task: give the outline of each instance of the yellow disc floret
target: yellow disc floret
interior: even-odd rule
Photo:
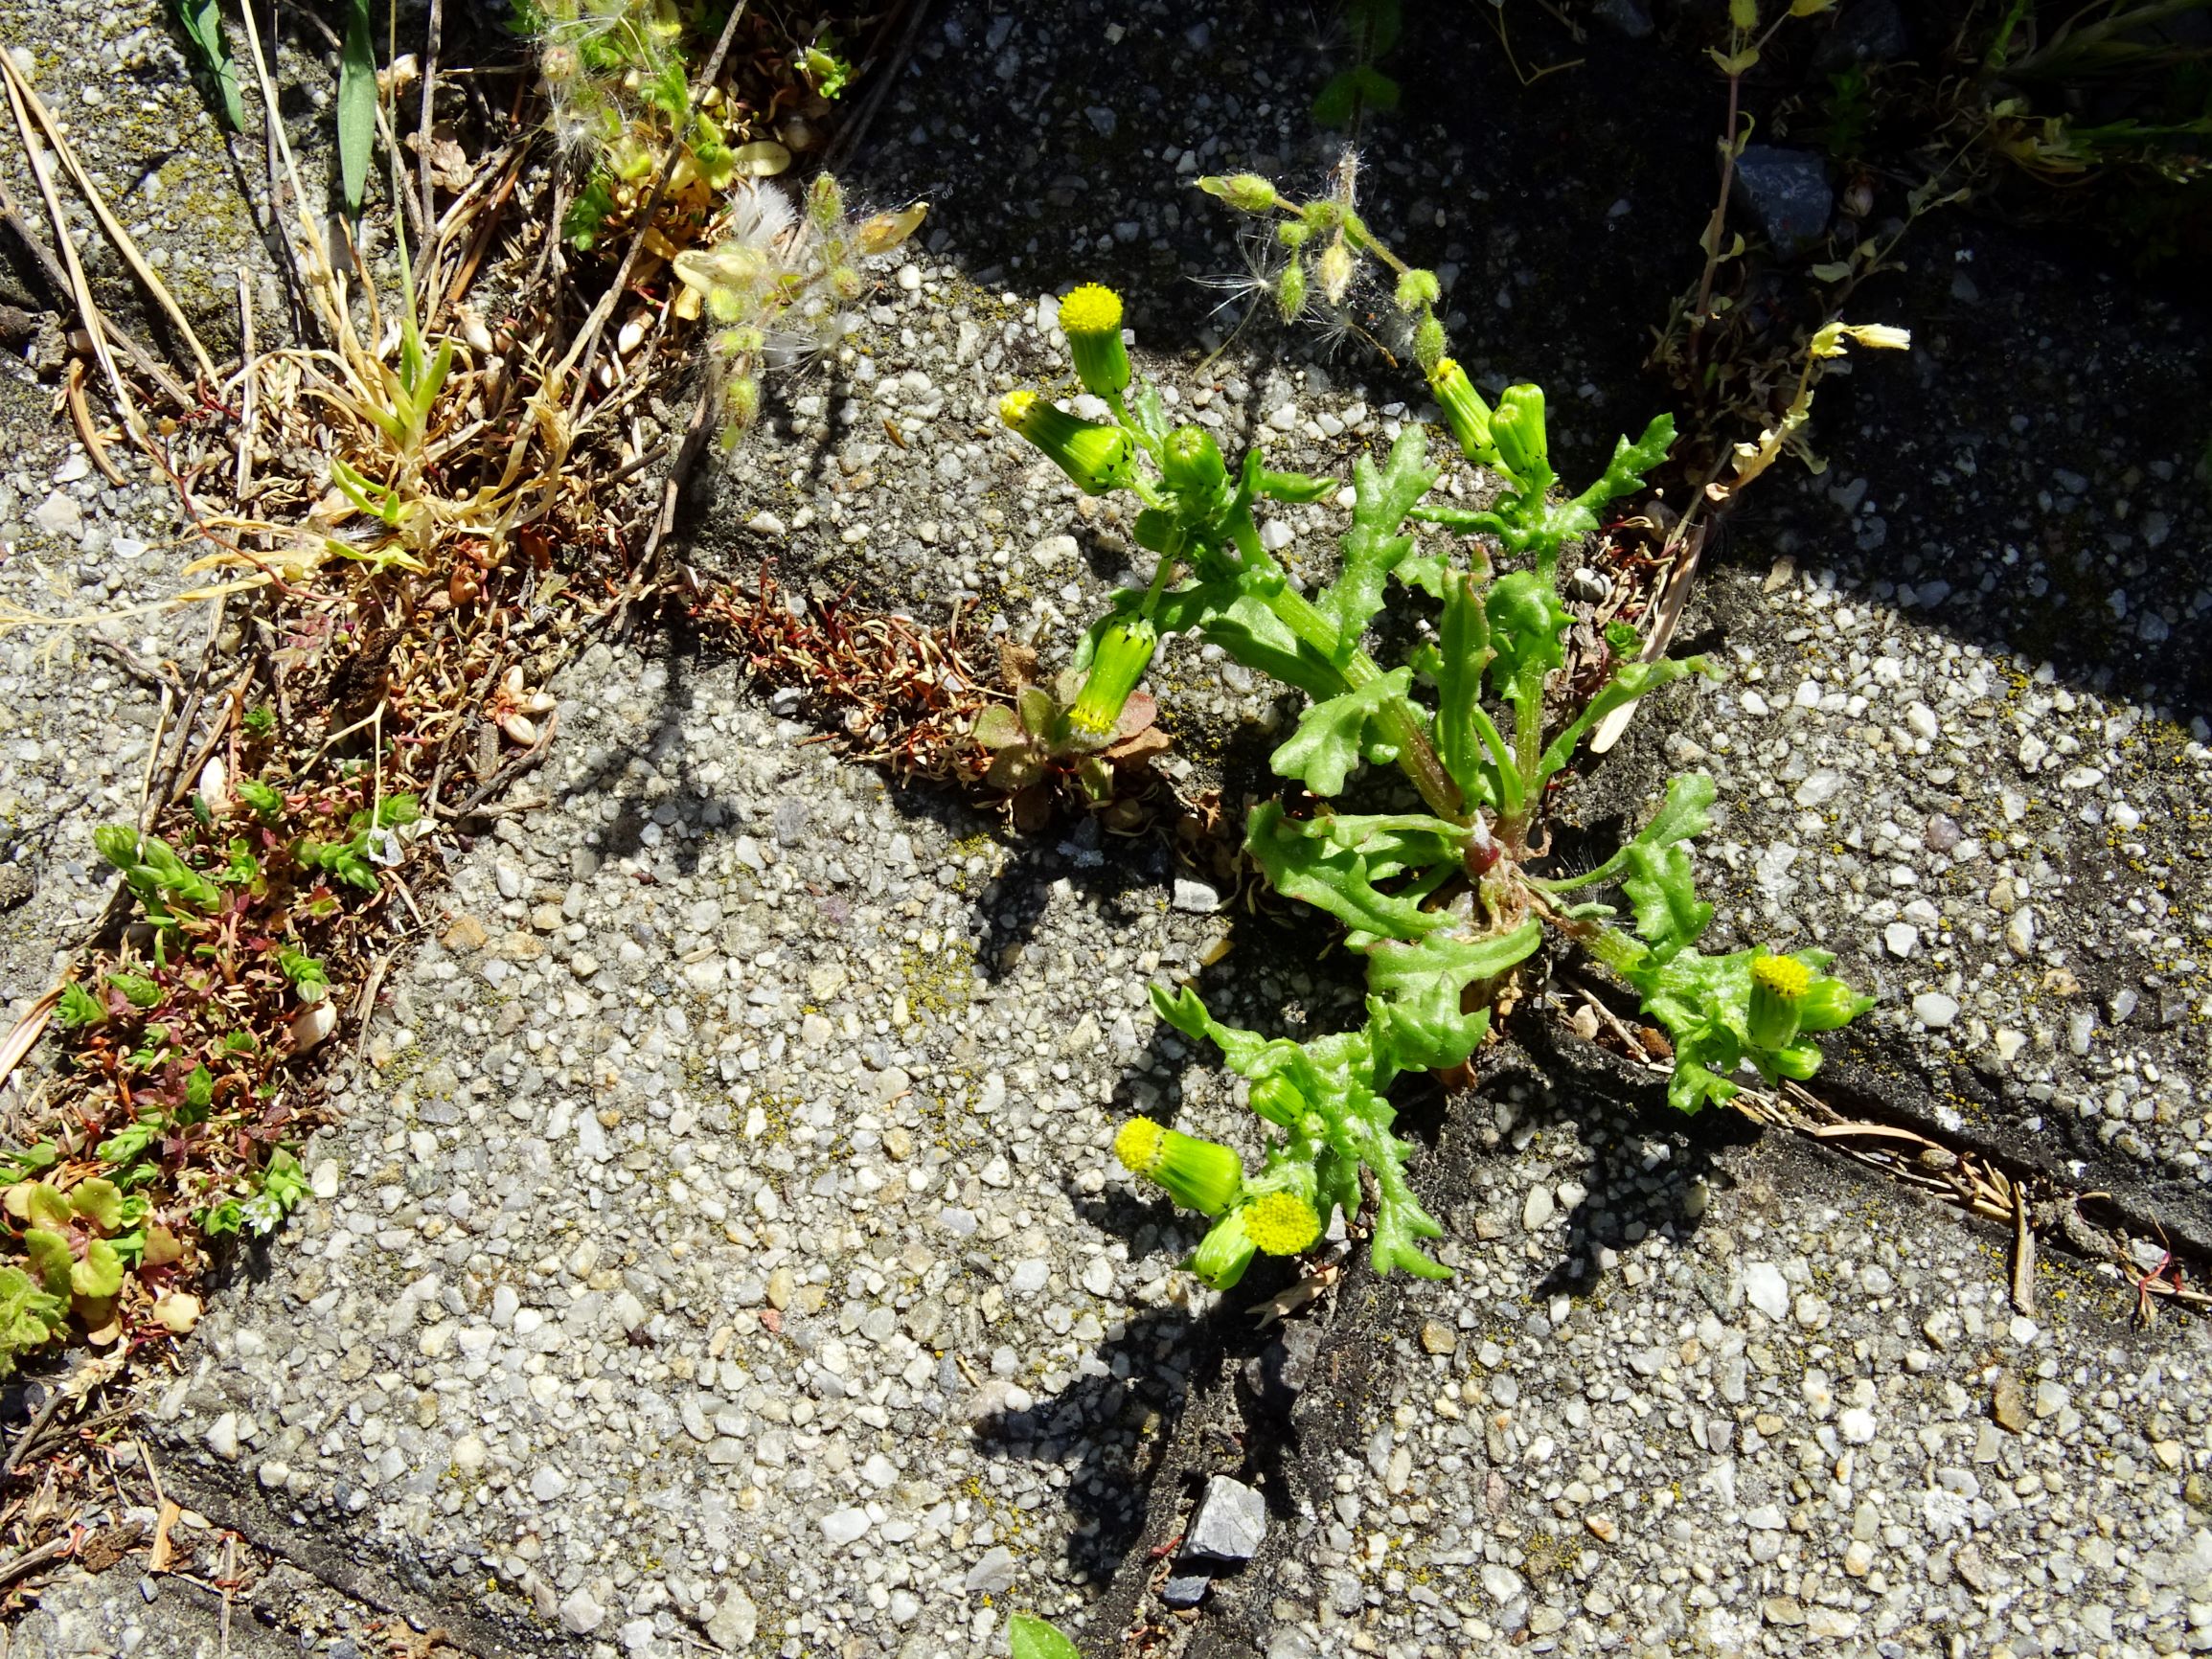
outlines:
[[[1140,1175],[1149,1174],[1157,1166],[1165,1147],[1166,1131],[1156,1123],[1145,1117],[1136,1117],[1125,1124],[1117,1133],[1114,1144],[1115,1154],[1126,1169]]]
[[[1291,1192],[1280,1191],[1261,1194],[1242,1209],[1247,1237],[1263,1251],[1277,1256],[1295,1255],[1309,1248],[1321,1234],[1321,1221],[1311,1206],[1302,1197]]]
[[[1812,969],[1791,957],[1776,955],[1762,955],[1754,960],[1751,972],[1758,985],[1773,994],[1786,1000],[1794,1001],[1804,996],[1813,978]]]
[[[1039,398],[1038,392],[1024,389],[1012,392],[1002,398],[998,405],[998,412],[1003,424],[1020,432]]]
[[[1097,284],[1087,284],[1074,289],[1061,301],[1059,316],[1060,327],[1072,340],[1080,336],[1118,333],[1122,327],[1124,311],[1122,300],[1112,289]]]
[[[1119,296],[1109,288],[1095,284],[1079,286],[1061,301],[1058,323],[1067,338],[1074,367],[1086,391],[1111,401],[1131,383],[1132,371],[1122,336],[1123,305]]]

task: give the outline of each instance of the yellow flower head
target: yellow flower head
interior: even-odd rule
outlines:
[[[1117,1133],[1114,1143],[1115,1155],[1126,1169],[1136,1174],[1148,1174],[1157,1164],[1164,1148],[1166,1131],[1156,1123],[1145,1117],[1135,1117],[1126,1123]]]
[[[1076,288],[1065,297],[1060,307],[1060,327],[1072,340],[1080,336],[1094,336],[1109,333],[1118,334],[1122,327],[1123,304],[1118,294],[1102,284],[1088,284]]]
[[[1119,295],[1109,288],[1094,284],[1077,287],[1060,304],[1059,324],[1068,340],[1075,370],[1085,389],[1097,397],[1111,398],[1127,389],[1133,375],[1122,335],[1123,306]]]
[[[1311,1206],[1302,1197],[1288,1191],[1265,1193],[1243,1208],[1246,1235],[1262,1251],[1278,1256],[1295,1255],[1309,1248],[1321,1234],[1321,1220]]]
[[[1163,1127],[1150,1119],[1139,1117],[1126,1123],[1115,1138],[1115,1153],[1127,1169],[1161,1187],[1175,1202],[1205,1215],[1220,1216],[1234,1207],[1241,1195],[1243,1173],[1242,1159],[1233,1148]]]
[[[1752,970],[1755,982],[1776,996],[1789,1001],[1795,1001],[1803,997],[1812,983],[1813,971],[1807,966],[1790,956],[1763,955],[1753,960]]]

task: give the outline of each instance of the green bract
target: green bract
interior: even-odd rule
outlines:
[[[1605,715],[1686,674],[1713,672],[1703,659],[1636,661],[1632,628],[1608,629],[1599,690],[1563,722],[1555,713],[1574,617],[1555,585],[1562,551],[1666,456],[1674,424],[1660,415],[1577,495],[1556,496],[1541,391],[1510,385],[1492,407],[1440,351],[1428,376],[1464,455],[1496,474],[1500,491],[1481,511],[1423,505],[1439,477],[1424,426],[1407,424],[1383,458],[1357,457],[1334,580],[1305,593],[1260,534],[1266,505],[1333,499],[1336,482],[1269,469],[1254,449],[1233,469],[1203,427],[1168,428],[1158,394],[1104,354],[1108,324],[1118,352],[1120,310],[1087,287],[1068,300],[1090,344],[1078,365],[1113,414],[1111,423],[1082,420],[1025,392],[1007,398],[1001,415],[1091,494],[1126,489],[1138,498],[1134,539],[1159,561],[1147,588],[1119,593],[1075,660],[1088,673],[1072,724],[1106,730],[1164,636],[1187,632],[1306,695],[1307,706],[1269,761],[1290,787],[1249,812],[1244,846],[1275,890],[1331,915],[1366,968],[1364,1025],[1299,1043],[1220,1024],[1192,989],[1152,989],[1158,1014],[1181,1033],[1218,1045],[1274,1135],[1251,1176],[1231,1150],[1134,1120],[1116,1142],[1125,1162],[1216,1221],[1188,1265],[1217,1288],[1235,1284],[1256,1254],[1307,1249],[1334,1212],[1367,1226],[1376,1268],[1443,1275],[1422,1244],[1442,1231],[1414,1196],[1388,1091],[1402,1075],[1463,1066],[1484,1039],[1502,987],[1540,944],[1547,920],[1618,971],[1678,1040],[1673,1100],[1687,1110],[1734,1092],[1728,1077],[1746,1062],[1768,1078],[1807,1076],[1820,1057],[1802,1034],[1839,1025],[1869,1004],[1820,974],[1824,955],[1700,957],[1692,947],[1713,913],[1695,897],[1685,841],[1704,829],[1714,785],[1703,776],[1675,780],[1653,824],[1597,870],[1571,880],[1539,876],[1542,791]],[[1206,184],[1242,206],[1284,205],[1296,239],[1345,234],[1357,217],[1328,201],[1292,210],[1242,179]],[[1381,812],[1337,808],[1369,766],[1396,768],[1419,799]],[[1563,908],[1561,895],[1601,881],[1618,881],[1635,914],[1633,936],[1606,924],[1604,905]],[[1393,605],[1410,609],[1385,635],[1417,642],[1395,665],[1370,654],[1370,626]],[[1416,275],[1401,284],[1404,305],[1426,312],[1435,290]],[[1015,751],[1012,716],[979,738],[1002,756]],[[1448,533],[1419,544],[1423,524]]]

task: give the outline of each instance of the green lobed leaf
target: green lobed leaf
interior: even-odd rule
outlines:
[[[1401,533],[1401,525],[1440,475],[1426,464],[1427,429],[1417,422],[1406,424],[1380,470],[1368,455],[1360,455],[1353,467],[1356,495],[1352,527],[1341,541],[1341,568],[1337,579],[1313,603],[1336,625],[1343,658],[1348,661],[1369,623],[1384,602],[1388,575],[1413,549],[1413,536]]]
[[[120,1225],[123,1195],[112,1181],[96,1177],[80,1183],[69,1193],[72,1207],[77,1216],[104,1233],[112,1233]]]
[[[1314,794],[1325,797],[1336,795],[1363,756],[1362,735],[1370,720],[1388,704],[1405,699],[1411,681],[1412,670],[1403,666],[1353,690],[1311,704],[1302,716],[1296,731],[1270,755],[1270,766],[1280,776],[1300,780]]]
[[[1391,1070],[1421,1071],[1461,1064],[1472,1052],[1487,1028],[1487,1009],[1472,1016],[1462,1013],[1463,992],[1471,982],[1502,974],[1532,954],[1541,942],[1541,923],[1532,919],[1509,932],[1469,938],[1445,927],[1429,931],[1414,942],[1380,941],[1368,948],[1369,1009],[1379,1031],[1387,1033]],[[1378,1088],[1388,1082],[1381,1063],[1376,1067]],[[1382,1041],[1377,1043],[1379,1063],[1384,1057]]]
[[[1219,646],[1240,664],[1305,692],[1318,701],[1334,696],[1345,689],[1341,670],[1291,631],[1260,598],[1241,593],[1225,605],[1208,614],[1200,629],[1202,639]]]
[[[1650,949],[1652,966],[1659,966],[1696,942],[1713,917],[1713,906],[1697,899],[1690,855],[1679,843],[1657,847],[1637,843],[1625,850],[1629,873],[1622,885],[1633,911],[1636,931]]]
[[[19,1266],[0,1266],[0,1378],[11,1375],[20,1356],[50,1342],[65,1327],[67,1305],[58,1297],[41,1288],[36,1281]]]
[[[34,1227],[24,1234],[22,1241],[26,1257],[33,1272],[54,1295],[67,1295],[76,1261],[65,1238],[57,1232],[43,1227]]]
[[[1380,892],[1373,883],[1406,867],[1396,855],[1404,845],[1395,839],[1375,850],[1383,864],[1380,871],[1372,861],[1365,837],[1352,838],[1328,818],[1304,821],[1289,819],[1278,802],[1268,800],[1254,807],[1248,818],[1245,846],[1278,892],[1319,907],[1357,930],[1396,939],[1413,940],[1449,920],[1446,914],[1425,912],[1413,898]]]
[[[1717,678],[1717,671],[1704,656],[1693,657],[1624,664],[1544,752],[1534,782],[1539,784],[1568,764],[1583,737],[1610,712],[1694,672]]]
[[[1716,797],[1716,788],[1709,775],[1699,773],[1670,779],[1660,810],[1630,842],[1595,869],[1579,875],[1558,880],[1543,880],[1537,883],[1548,892],[1562,893],[1614,878],[1627,866],[1629,847],[1643,847],[1654,852],[1703,834],[1710,825],[1710,808]]]
[[[1539,696],[1543,676],[1563,664],[1563,636],[1572,621],[1550,583],[1533,572],[1523,570],[1500,578],[1488,588],[1484,602],[1489,631],[1488,642],[1494,654],[1489,668],[1493,693],[1505,698],[1524,694],[1532,679]]]
[[[1663,413],[1650,421],[1641,437],[1632,443],[1624,436],[1617,440],[1615,450],[1603,474],[1577,498],[1577,505],[1594,514],[1608,502],[1640,487],[1646,475],[1662,464],[1674,443],[1676,428],[1672,413]]]
[[[1079,1651],[1071,1641],[1051,1625],[1031,1615],[1016,1613],[1010,1616],[1008,1624],[1008,1637],[1011,1659],[1080,1659]]]
[[[350,0],[336,102],[336,136],[340,163],[342,194],[348,217],[357,220],[361,213],[376,138],[376,119],[377,102],[376,69],[370,0]]]

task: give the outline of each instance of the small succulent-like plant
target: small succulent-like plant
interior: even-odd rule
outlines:
[[[17,1183],[0,1193],[0,1203],[10,1219],[23,1226],[20,1241],[29,1272],[51,1297],[65,1301],[89,1326],[104,1323],[105,1307],[121,1290],[126,1255],[134,1257],[144,1244],[143,1234],[117,1237],[143,1218],[148,1206],[143,1198],[127,1198],[112,1181],[95,1176],[64,1191],[44,1180]]]
[[[1053,784],[1070,781],[1086,803],[1103,807],[1117,801],[1123,783],[1171,745],[1156,726],[1154,699],[1133,689],[1144,669],[1135,641],[1109,642],[1106,649],[1112,666],[1087,674],[1066,670],[1042,684],[1028,676],[1033,664],[1009,661],[1013,702],[988,704],[975,717],[970,736],[986,758],[981,781],[1012,797],[1016,821],[1026,827],[1046,817]],[[1142,645],[1142,658],[1150,659],[1150,643]]]

